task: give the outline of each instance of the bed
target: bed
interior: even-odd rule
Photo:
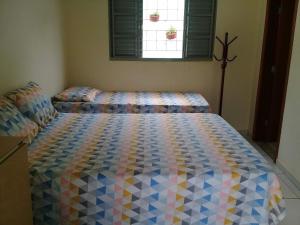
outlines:
[[[257,225],[278,224],[285,214],[285,207],[278,179],[262,156],[229,125],[219,116],[212,114],[104,114],[86,114],[60,113],[47,127],[40,132],[29,147],[29,154],[34,220],[35,225],[52,225],[86,224],[90,225],[155,224],[248,224]]]
[[[210,106],[204,97],[200,93],[164,92],[103,92],[98,93],[92,101],[69,101],[66,99],[61,100],[53,99],[53,104],[57,111],[65,113],[206,113],[210,111]]]

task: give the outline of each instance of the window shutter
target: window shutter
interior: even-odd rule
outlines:
[[[215,20],[216,6],[217,0],[186,0],[185,33],[185,41],[184,58],[205,58],[209,59],[212,58],[213,45],[214,41],[215,24]]]
[[[110,0],[110,56],[113,58],[138,58],[141,56],[142,48],[142,0]]]

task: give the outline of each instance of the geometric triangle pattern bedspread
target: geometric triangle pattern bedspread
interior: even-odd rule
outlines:
[[[61,114],[48,125],[37,137],[29,147],[29,152],[34,220],[35,225],[93,225],[158,224],[162,225],[181,224],[205,225],[209,224],[244,225],[248,224],[257,225],[278,224],[285,214],[285,205],[277,177],[262,156],[226,122],[221,117],[211,114],[74,114]]]
[[[100,92],[96,97],[94,101],[88,102],[53,101],[53,104],[59,112],[68,113],[207,113],[210,107],[208,102],[206,100],[200,93],[164,92]]]

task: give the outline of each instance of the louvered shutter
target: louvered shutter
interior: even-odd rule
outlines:
[[[188,59],[198,58],[201,59],[208,59],[212,58],[213,45],[214,41],[215,24],[215,20],[216,6],[217,0],[186,0],[186,7],[185,30],[184,57]]]
[[[142,47],[142,0],[110,0],[110,54],[111,58],[133,58],[133,59],[141,57]]]

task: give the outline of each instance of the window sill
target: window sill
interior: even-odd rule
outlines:
[[[183,59],[171,58],[140,58],[118,57],[110,57],[110,61],[133,61],[154,62],[185,62],[202,61],[213,61],[213,58],[211,57],[203,57],[187,58]]]

